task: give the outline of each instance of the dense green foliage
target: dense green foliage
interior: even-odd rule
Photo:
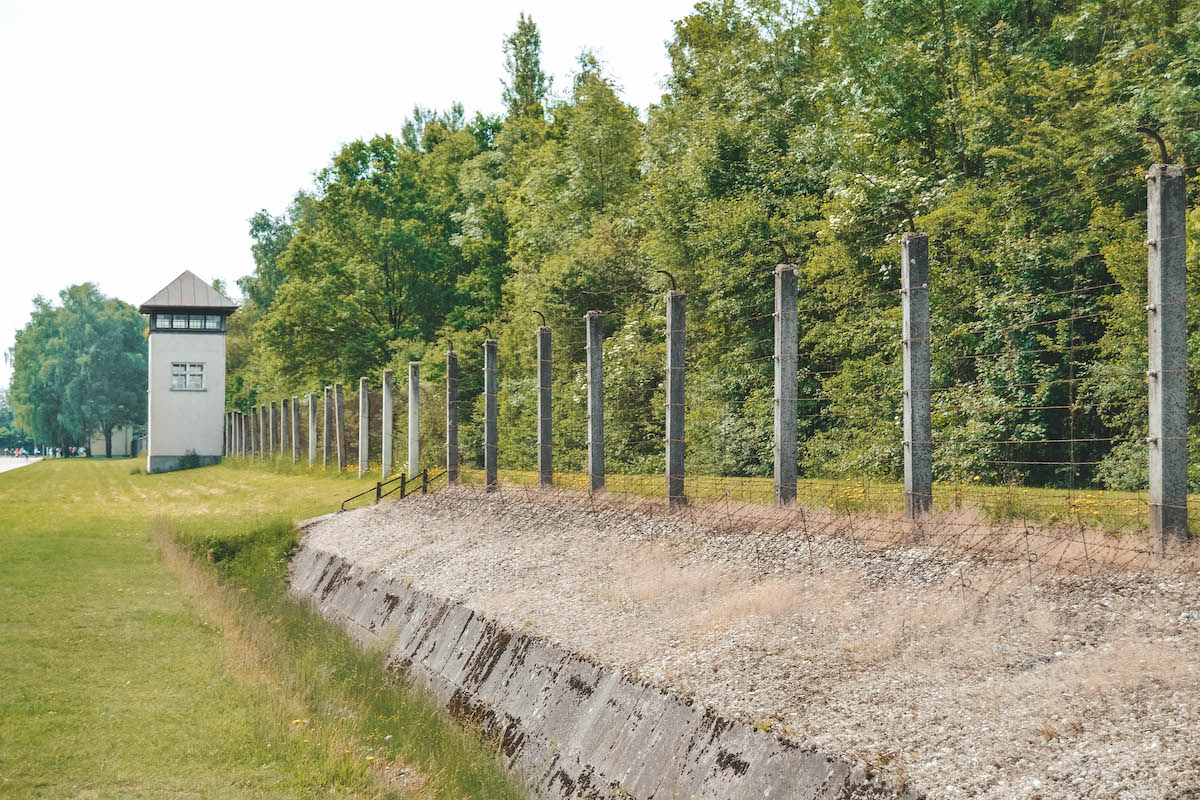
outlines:
[[[8,392],[0,388],[0,450],[13,451],[19,449],[32,450],[35,443],[30,436],[16,427],[14,413],[8,401]]]
[[[237,402],[247,404],[258,391],[292,394],[423,358],[426,378],[438,380],[447,339],[461,350],[464,460],[478,459],[479,325],[487,325],[501,343],[501,466],[520,468],[534,461],[533,330],[540,310],[553,326],[558,467],[579,468],[584,450],[582,315],[591,308],[606,312],[607,441],[612,468],[651,472],[662,465],[663,269],[688,293],[689,469],[713,474],[770,474],[773,270],[780,257],[766,242],[778,238],[801,268],[801,466],[808,477],[895,476],[901,464],[899,237],[908,224],[888,203],[905,202],[931,237],[936,460],[939,477],[1140,488],[1145,457],[1145,169],[1158,155],[1134,128],[1150,123],[1164,134],[1178,163],[1191,164],[1200,148],[1200,0],[1021,3],[996,0],[747,2],[703,2],[675,25],[665,94],[643,114],[623,102],[600,62],[585,52],[565,94],[547,92],[536,25],[524,16],[504,44],[507,68],[502,119],[417,109],[400,136],[347,144],[282,218],[254,218],[256,273],[242,284],[254,302],[230,352]],[[1200,393],[1190,393],[1193,420],[1200,411]],[[1192,292],[1200,274],[1192,247]]]
[[[102,295],[94,284],[87,283],[70,287],[60,293],[61,306],[38,297],[30,322],[17,335],[12,352],[13,374],[9,398],[17,427],[43,446],[65,447],[86,444],[94,432],[105,436],[105,456],[111,456],[111,433],[116,426],[145,423],[147,408],[147,360],[146,321],[130,304]]]

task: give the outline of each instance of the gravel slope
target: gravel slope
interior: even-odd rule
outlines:
[[[846,760],[935,797],[1028,798],[1200,798],[1200,574],[1110,574],[1093,577],[1046,576],[1030,585],[1019,577],[972,567],[970,582],[963,580],[964,564],[914,548],[870,551],[839,538],[718,531],[685,516],[650,515],[515,489],[488,496],[466,487],[318,519],[306,527],[304,543],[458,601],[517,629],[532,630],[567,647]]]

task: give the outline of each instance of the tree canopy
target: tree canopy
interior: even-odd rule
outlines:
[[[43,446],[65,447],[88,444],[92,433],[106,436],[106,456],[111,456],[111,433],[116,426],[144,423],[146,416],[147,358],[146,321],[134,308],[122,301],[103,296],[95,285],[87,282],[61,291],[58,306],[39,296],[29,323],[17,335],[11,354],[13,373],[8,400],[12,407],[15,426]]]
[[[256,271],[242,283],[252,303],[240,367],[229,361],[245,404],[259,391],[292,393],[423,358],[435,379],[447,339],[462,350],[465,398],[478,394],[476,331],[486,324],[502,345],[502,466],[533,464],[533,312],[545,313],[555,331],[556,430],[564,469],[583,461],[582,316],[589,308],[605,312],[610,462],[616,469],[655,470],[661,463],[664,269],[688,294],[689,466],[719,474],[770,474],[773,239],[782,241],[801,271],[801,466],[808,476],[897,476],[901,464],[899,237],[910,223],[888,204],[904,202],[931,240],[937,474],[1009,479],[1017,462],[1044,462],[1019,477],[1049,486],[1078,482],[1138,488],[1145,422],[1145,169],[1158,155],[1134,129],[1149,123],[1165,135],[1178,162],[1192,164],[1200,147],[1200,1],[1014,3],[1003,0],[908,2],[713,0],[676,22],[663,97],[641,113],[625,103],[601,61],[585,52],[561,95],[541,68],[539,30],[524,14],[504,42],[503,117],[416,109],[399,134],[346,144],[281,218],[260,213],[252,222]],[[464,457],[471,458],[472,408],[464,404]],[[1191,292],[1200,279],[1198,248],[1191,248]]]

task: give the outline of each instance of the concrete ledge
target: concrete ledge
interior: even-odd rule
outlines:
[[[184,455],[172,455],[170,456],[148,456],[147,472],[152,474],[180,470]],[[218,455],[213,456],[196,456],[198,462],[197,466],[211,466],[221,463],[222,457]]]
[[[914,793],[898,794],[868,780],[863,770],[788,743],[739,721],[730,721],[688,700],[581,657],[557,645],[505,629],[460,604],[434,598],[408,584],[371,573],[335,555],[302,546],[292,561],[291,591],[365,645],[387,646],[389,668],[405,671],[414,682],[429,689],[451,713],[480,725],[485,734],[500,742],[507,767],[517,772],[535,798],[625,798],[629,800],[748,800],[752,798],[786,798],[790,800],[866,800],[870,798],[915,798]]]

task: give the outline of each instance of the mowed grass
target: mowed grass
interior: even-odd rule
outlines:
[[[364,653],[320,618],[284,596],[285,554],[293,542],[291,522],[330,511],[361,484],[334,476],[296,475],[230,465],[155,476],[131,473],[141,460],[62,460],[43,462],[0,474],[0,797],[128,798],[157,797],[267,798],[322,797],[504,798],[521,796],[505,777],[494,750],[441,715],[427,698],[383,673],[381,655]],[[179,542],[228,543],[233,558],[220,570],[194,557]]]

